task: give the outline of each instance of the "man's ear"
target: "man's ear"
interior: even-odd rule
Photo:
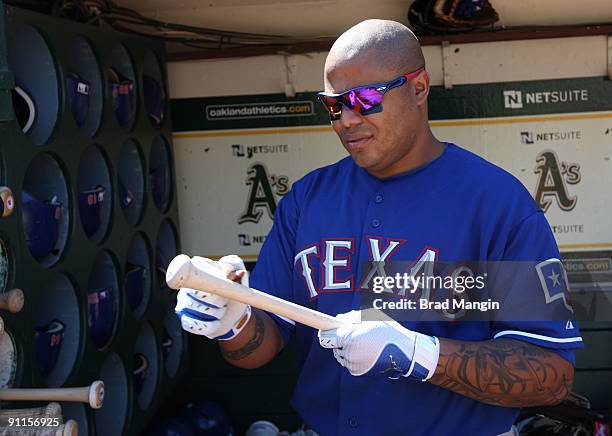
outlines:
[[[417,105],[421,105],[426,104],[430,88],[430,78],[426,70],[413,80],[413,83]]]

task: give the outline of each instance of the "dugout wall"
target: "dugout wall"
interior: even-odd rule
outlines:
[[[0,220],[0,293],[18,287],[25,293],[25,307],[16,315],[2,311],[7,333],[2,338],[1,387],[39,387],[84,386],[99,378],[106,384],[104,407],[95,411],[80,403],[62,403],[64,419],[77,419],[81,434],[101,435],[138,434],[177,385],[187,369],[185,336],[174,313],[175,294],[165,287],[163,270],[180,248],[172,146],[170,114],[167,103],[165,53],[162,44],[150,40],[7,7],[0,9],[0,184],[12,189],[15,200],[13,214]],[[28,104],[18,107],[19,96],[12,91],[15,84],[30,98],[35,115],[28,129]],[[1,407],[28,407],[27,403],[5,404]]]

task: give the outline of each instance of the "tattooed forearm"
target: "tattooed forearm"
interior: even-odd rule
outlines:
[[[253,317],[255,321],[253,334],[249,340],[239,348],[231,351],[221,348],[221,352],[226,359],[234,361],[243,359],[251,355],[262,343],[264,339],[265,329],[264,323],[260,315],[257,311],[253,311]]]
[[[271,361],[275,356],[279,354],[284,347],[284,341],[279,329],[276,324],[267,313],[256,308],[252,308],[252,315],[240,333],[233,338],[225,341],[221,340],[218,341],[221,353],[226,361],[235,366],[248,369],[261,367]]]
[[[574,368],[569,362],[558,355],[543,348],[524,342],[508,339],[503,339],[479,342],[470,342],[454,341],[442,339],[440,357],[436,371],[430,382],[463,395],[486,403],[510,407],[523,407],[556,404],[563,400],[570,392],[573,381]]]

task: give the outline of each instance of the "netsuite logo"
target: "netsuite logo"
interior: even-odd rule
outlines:
[[[524,131],[520,132],[521,144],[533,144],[537,142],[559,141],[582,140],[581,131],[575,130],[577,131],[562,131],[542,132],[538,132]]]
[[[550,104],[572,102],[585,102],[589,100],[588,89],[576,89],[572,90],[545,91],[531,92],[525,92],[517,90],[503,90],[504,106],[507,109],[522,109],[525,105],[540,104]]]
[[[521,91],[508,90],[503,92],[504,98],[504,108],[517,109],[523,108],[522,95]]]

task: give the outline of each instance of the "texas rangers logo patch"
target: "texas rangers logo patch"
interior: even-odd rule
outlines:
[[[561,300],[566,308],[572,312],[573,312],[573,307],[569,304],[568,299],[569,292],[566,273],[560,260],[555,258],[552,258],[540,263],[535,266],[545,298],[546,305],[558,300]]]

